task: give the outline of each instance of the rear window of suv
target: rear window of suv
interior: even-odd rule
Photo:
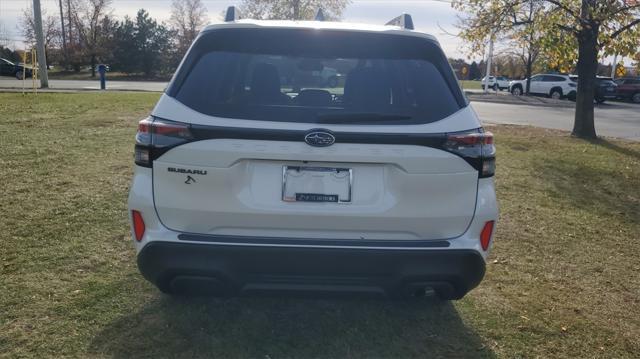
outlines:
[[[229,118],[271,121],[321,123],[374,123],[378,124],[415,123],[429,123],[444,119],[467,105],[454,74],[439,46],[431,40],[408,36],[332,30],[285,29],[220,29],[200,36],[185,59],[168,90],[168,94],[192,109],[208,115]]]

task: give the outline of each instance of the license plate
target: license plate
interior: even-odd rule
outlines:
[[[286,202],[309,202],[350,203],[352,199],[352,188],[353,176],[352,169],[342,168],[312,167],[294,166],[283,166],[282,200]]]

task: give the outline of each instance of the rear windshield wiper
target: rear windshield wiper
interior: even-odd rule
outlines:
[[[319,114],[316,123],[348,123],[371,122],[398,121],[411,119],[411,116],[390,114],[370,113],[339,113],[335,114]]]

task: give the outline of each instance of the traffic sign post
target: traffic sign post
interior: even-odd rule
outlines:
[[[618,64],[616,67],[616,77],[619,78],[624,77],[626,74],[626,70],[623,64]]]
[[[464,79],[465,79],[468,72],[468,69],[465,65],[461,70],[462,79],[460,81],[461,88],[464,90]]]

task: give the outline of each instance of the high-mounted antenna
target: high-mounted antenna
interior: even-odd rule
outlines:
[[[413,30],[414,30],[414,26],[413,21],[411,15],[405,13],[389,21],[386,25],[389,25],[398,26],[404,29]]]
[[[322,8],[319,8],[315,17],[315,21],[325,21],[325,16],[323,11]]]
[[[240,14],[236,7],[234,6],[229,6],[227,9],[225,17],[225,22],[231,22],[236,21],[240,19]]]

